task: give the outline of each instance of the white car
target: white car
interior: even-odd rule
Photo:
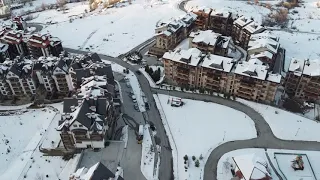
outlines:
[[[133,102],[136,103],[137,103],[136,96],[134,95],[131,96]]]

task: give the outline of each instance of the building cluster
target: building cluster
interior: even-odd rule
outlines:
[[[26,33],[26,24],[22,17],[16,17],[12,19],[12,26],[8,27],[9,26],[4,26],[0,32],[0,62],[3,62],[6,58],[13,59],[19,56],[29,57],[34,58],[54,56],[58,57],[63,50],[62,43],[57,37],[53,37],[49,34],[34,34]]]
[[[319,90],[320,88],[320,63],[319,59],[310,60],[292,59],[290,64],[289,67],[288,73],[286,74],[285,83],[285,90],[288,95],[305,101],[315,102],[319,100],[320,94]]]
[[[206,90],[229,94],[255,101],[273,103],[277,89],[282,79],[280,72],[279,66],[275,66],[280,47],[279,38],[274,36],[252,20],[242,16],[234,20],[232,13],[218,12],[216,10],[203,8],[189,13],[195,15],[194,24],[193,28],[188,35],[189,43],[189,49],[184,50],[179,48],[174,49],[169,45],[162,57],[164,64],[166,78],[170,83],[184,87],[202,88]],[[232,47],[234,42],[243,48],[247,50],[247,56],[241,60],[231,58],[229,54],[233,51]],[[156,36],[157,42],[159,37]]]
[[[74,73],[75,71],[75,85],[77,90],[73,96],[64,99],[63,112],[57,129],[60,133],[61,139],[65,148],[70,149],[97,148],[101,148],[105,147],[105,140],[111,136],[116,121],[115,114],[115,105],[120,100],[116,98],[114,77],[112,71],[111,65],[103,63],[97,54],[93,54],[91,55],[87,55],[75,60],[70,69]]]

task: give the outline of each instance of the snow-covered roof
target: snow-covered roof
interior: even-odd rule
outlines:
[[[218,16],[226,18],[229,17],[230,13],[231,12],[226,11],[223,9],[213,9],[210,15],[211,16]]]
[[[294,72],[295,75],[300,76],[301,76],[302,73],[304,68],[304,60],[300,59],[298,59],[292,58],[289,66],[289,71]]]
[[[258,157],[254,154],[245,154],[247,155],[242,155],[233,157],[233,159],[240,170],[243,176],[246,180],[255,179],[261,179],[267,176],[271,176],[270,175],[267,169],[268,162],[260,157]]]
[[[252,22],[245,26],[244,29],[246,29],[248,31],[252,34],[253,34],[263,31],[265,28],[259,24],[253,21]]]
[[[163,56],[164,59],[166,59],[174,61],[181,63],[189,64],[189,65],[193,66],[197,66],[201,59],[202,54],[200,50],[196,48],[191,48],[187,50],[182,49],[178,49],[174,51],[170,51],[165,53]]]
[[[203,31],[191,32],[189,36],[190,38],[194,38],[192,40],[193,43],[205,43],[203,44],[214,46],[216,44],[217,40],[218,37],[222,35],[221,34],[213,32],[212,30],[205,30],[207,31]]]
[[[267,51],[263,51],[255,54],[250,55],[250,58],[257,58],[266,57],[270,59],[274,58],[273,57],[273,54],[271,52]]]
[[[248,24],[252,22],[253,20],[250,19],[245,17],[246,16],[243,16],[239,17],[236,21],[235,19],[234,24],[238,25],[242,27],[243,27]]]
[[[314,60],[306,60],[305,63],[304,67],[303,72],[304,75],[315,76],[320,76],[320,59],[316,59]]]
[[[271,82],[280,83],[282,78],[281,74],[274,74],[270,72],[269,72],[267,76],[267,79],[265,79]]]
[[[212,9],[204,6],[202,7],[200,7],[196,6],[198,7],[193,7],[192,6],[191,11],[195,13],[202,12],[208,14],[212,11]]]
[[[218,70],[226,72],[230,72],[234,64],[233,63],[233,59],[231,58],[221,56],[210,54],[208,55],[206,55],[201,64],[202,67],[204,67]]]
[[[265,80],[268,72],[267,67],[266,65],[263,65],[261,61],[257,59],[251,59],[248,61],[242,61],[237,64],[235,71],[236,74],[241,74],[239,75],[247,76],[262,80]]]
[[[280,46],[279,39],[280,38],[275,38],[267,36],[256,34],[258,36],[252,36],[248,44],[248,51],[261,48],[263,47],[267,49],[268,49],[268,51],[274,54],[276,54]]]

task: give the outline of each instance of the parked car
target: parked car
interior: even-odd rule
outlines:
[[[131,88],[131,86],[129,82],[127,82],[126,85],[128,88]]]
[[[131,96],[135,94],[134,93],[133,90],[130,90],[130,94]]]
[[[141,75],[141,72],[138,70],[135,72],[139,75]]]
[[[138,111],[139,111],[139,107],[138,104],[134,104],[134,109]]]
[[[132,95],[131,98],[134,103],[137,103],[136,96],[134,95]]]
[[[150,108],[149,104],[146,102],[145,105],[146,110],[149,110]]]

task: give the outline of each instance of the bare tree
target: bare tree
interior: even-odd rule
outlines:
[[[65,0],[56,0],[56,4],[61,8],[62,7],[66,4],[67,4],[67,1]]]

